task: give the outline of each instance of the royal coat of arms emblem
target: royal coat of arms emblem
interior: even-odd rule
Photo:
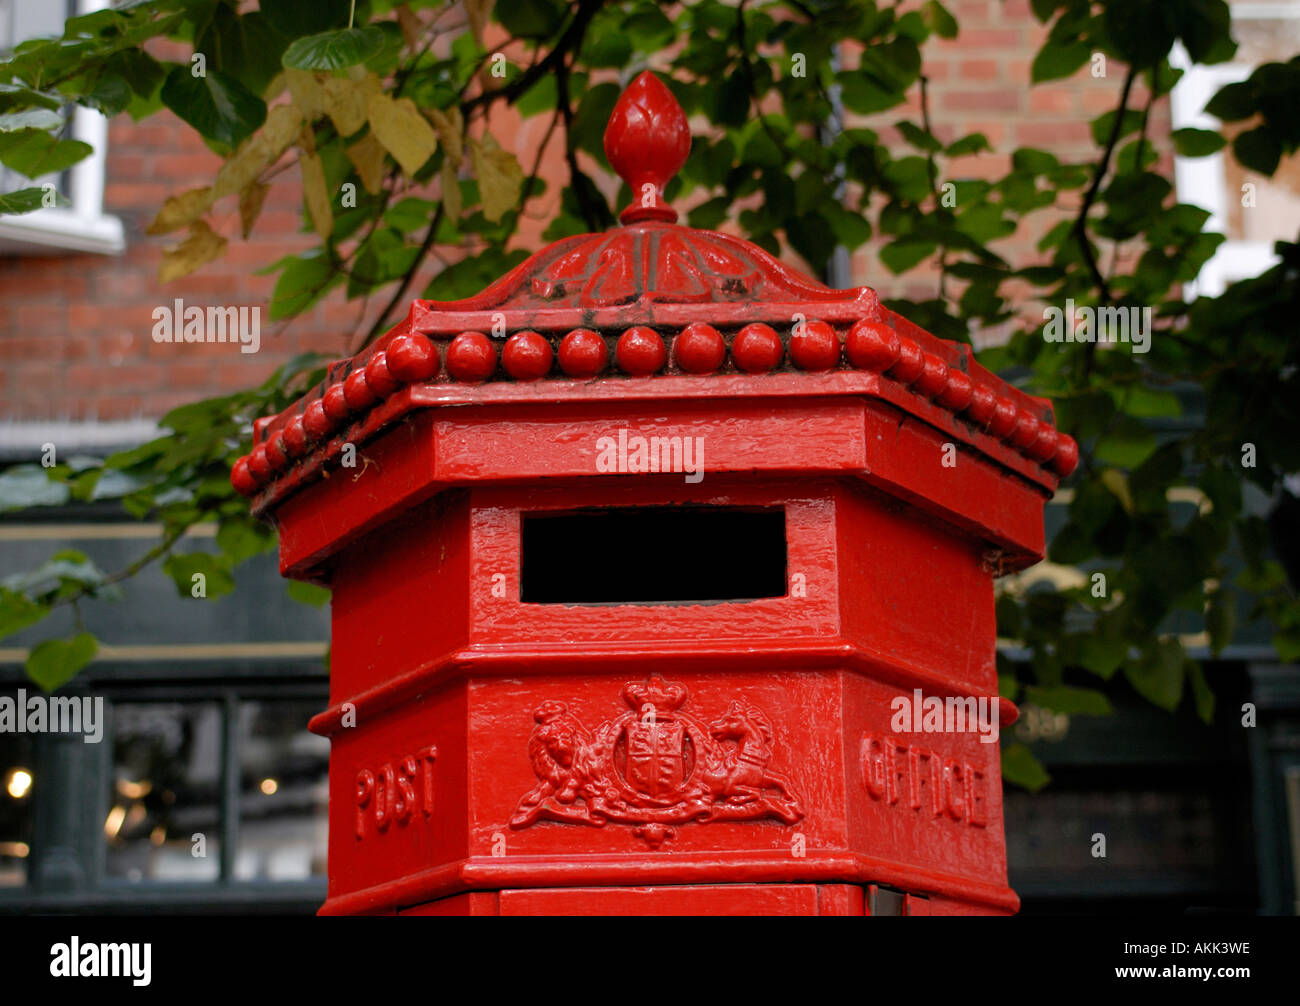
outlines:
[[[653,676],[646,682],[628,682],[620,693],[629,710],[589,731],[562,701],[546,701],[533,712],[536,724],[528,744],[528,755],[539,782],[519,803],[510,826],[517,829],[545,820],[602,827],[609,821],[637,826],[634,833],[656,847],[676,833],[673,825],[772,818],[790,825],[804,817],[790,780],[770,768],[775,742],[773,727],[763,712],[745,701],[733,700],[720,717],[707,723],[682,710],[688,699],[687,687]]]

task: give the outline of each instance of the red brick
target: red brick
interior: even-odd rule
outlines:
[[[978,60],[963,60],[960,64],[960,75],[963,79],[974,80],[994,80],[999,79],[1001,67],[998,61],[989,59],[980,59]]]
[[[1059,146],[1082,146],[1091,144],[1091,132],[1087,123],[1074,121],[1022,122],[1015,125],[1014,133],[1017,144],[1053,148]]]
[[[988,47],[1001,49],[1008,48],[1018,48],[1022,43],[1023,34],[1020,28],[962,28],[957,39],[943,43],[949,47],[973,48]]]
[[[1029,108],[1031,112],[1058,115],[1074,114],[1079,93],[1075,89],[1040,85],[1031,89],[1029,93]]]
[[[996,111],[1019,111],[1023,104],[1023,91],[1016,89],[999,89],[997,90],[969,90],[953,91],[943,95],[940,101],[940,107],[953,110],[985,112]]]

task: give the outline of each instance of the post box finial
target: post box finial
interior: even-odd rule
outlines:
[[[626,88],[616,103],[604,135],[604,149],[611,164],[632,190],[633,202],[621,212],[620,219],[625,225],[654,219],[670,223],[677,221],[677,212],[663,200],[664,187],[683,165],[689,155],[691,139],[688,121],[682,108],[670,90],[651,71],[644,71]]]

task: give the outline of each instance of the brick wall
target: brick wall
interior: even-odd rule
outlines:
[[[175,405],[253,385],[293,354],[309,349],[344,356],[380,306],[346,301],[341,290],[287,326],[270,322],[266,311],[275,277],[254,276],[254,270],[316,243],[300,229],[298,170],[292,166],[277,176],[251,241],[240,241],[234,205],[217,216],[217,230],[231,239],[225,257],[177,283],[161,286],[156,277],[162,248],[178,237],[147,237],[143,231],[168,195],[210,183],[220,162],[193,133],[165,112],[136,124],[124,115],[111,122],[104,210],[123,219],[128,250],[118,257],[79,254],[0,256],[0,421],[46,419],[107,420],[158,416]],[[996,151],[952,163],[951,175],[994,177],[1005,171],[1016,146],[1038,146],[1070,159],[1094,153],[1087,122],[1116,103],[1121,80],[1117,66],[1105,80],[1086,75],[1029,90],[1029,66],[1043,35],[1024,0],[948,0],[962,29],[958,40],[929,42],[926,63],[936,133],[948,140],[968,131],[984,131]],[[157,344],[152,341],[152,311],[177,297],[189,305],[262,304],[262,351],[243,355],[235,345]],[[901,279],[888,274],[871,245],[853,257],[853,282],[874,285],[885,296],[933,297],[935,277],[922,270]],[[543,175],[553,180],[547,197],[532,202],[518,244],[539,249],[541,232],[556,210],[564,170],[558,133],[544,161]],[[508,109],[501,109],[492,132],[513,140],[522,164],[530,166],[549,117],[539,116],[521,123]],[[1020,264],[1031,260],[1036,239],[1054,220],[1046,214],[1036,230],[998,242],[995,250]],[[1162,102],[1152,121],[1152,138],[1167,159],[1168,105]],[[897,109],[866,121],[894,146],[898,140],[889,124],[901,117]],[[411,287],[416,296],[440,266],[432,261]],[[916,99],[904,114],[918,118]]]

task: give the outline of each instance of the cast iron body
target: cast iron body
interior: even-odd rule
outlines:
[[[310,727],[331,738],[329,894],[323,913],[500,914],[579,913],[1004,914],[1019,904],[1006,879],[998,748],[973,732],[897,733],[890,702],[898,697],[996,696],[993,578],[1042,558],[1044,502],[1078,461],[1075,443],[1054,429],[1050,405],[1010,387],[974,362],[967,347],[936,338],[882,307],[872,289],[829,290],[734,236],[679,227],[661,192],[690,150],[688,123],[666,87],[645,73],[622,95],[605,138],[608,155],[635,194],[618,230],[560,240],[467,301],[413,303],[407,319],[282,414],[257,422],[253,452],[236,464],[231,480],[279,530],[283,574],[332,587],[331,705]],[[699,600],[691,582],[657,603],[540,603],[523,598],[525,522],[564,513],[574,565],[627,555],[707,569],[708,544],[671,529],[701,506],[780,514],[784,529],[783,587],[764,596]],[[619,540],[600,516],[666,506],[655,540]]]

